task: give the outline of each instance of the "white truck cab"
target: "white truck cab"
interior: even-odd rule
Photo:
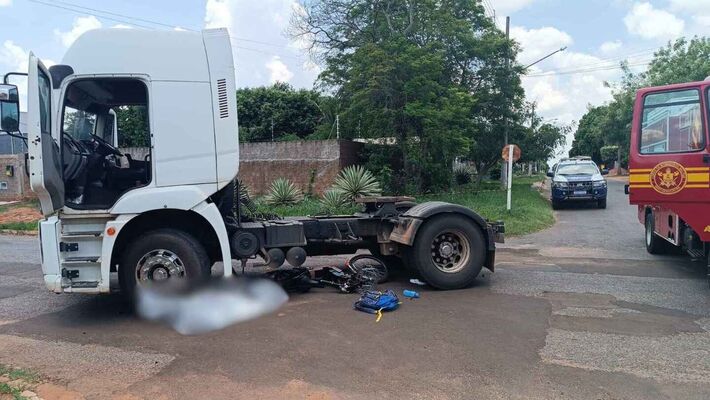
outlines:
[[[222,261],[221,276],[232,276],[232,259],[245,263],[256,256],[275,269],[286,262],[299,267],[309,255],[350,254],[363,248],[388,259],[402,258],[418,270],[427,282],[443,290],[469,286],[484,266],[493,271],[495,242],[503,239],[503,224],[490,224],[469,208],[441,202],[415,204],[409,198],[383,197],[360,199],[363,211],[353,215],[266,219],[243,212],[249,206],[235,190],[239,158],[235,73],[229,36],[225,28],[195,32],[102,29],[86,32],[73,43],[60,64],[47,69],[33,53],[29,56],[27,133],[29,168],[31,187],[38,196],[44,218],[39,224],[43,272],[46,285],[53,292],[107,293],[119,288],[130,296],[138,286],[173,279],[194,279],[210,277],[213,265]],[[0,130],[17,133],[19,124],[17,87],[7,84],[0,86]],[[119,284],[112,284],[111,273],[117,273]]]
[[[128,223],[144,213],[159,210],[170,210],[166,218],[184,218],[183,213],[211,228],[215,247],[224,259],[231,259],[226,229],[216,205],[206,200],[231,182],[238,171],[238,140],[234,66],[228,32],[224,29],[207,30],[200,33],[106,29],[87,32],[70,47],[59,66],[48,69],[31,53],[28,77],[28,142],[31,186],[39,198],[43,214],[48,218],[40,223],[45,282],[52,291],[108,292],[114,246]],[[122,152],[122,144],[137,145],[143,146],[144,157],[137,159]],[[99,134],[104,126],[111,126],[111,142]],[[231,263],[225,263],[224,274],[231,274]]]

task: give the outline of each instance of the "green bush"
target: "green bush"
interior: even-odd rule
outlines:
[[[337,190],[343,193],[348,199],[353,200],[358,197],[369,196],[377,196],[381,194],[382,190],[379,183],[372,173],[361,166],[352,166],[344,168],[337,178],[334,184],[333,189]]]
[[[290,181],[284,178],[280,178],[272,182],[269,193],[265,197],[265,202],[270,205],[274,206],[293,205],[301,201],[302,199],[302,195],[296,186]]]

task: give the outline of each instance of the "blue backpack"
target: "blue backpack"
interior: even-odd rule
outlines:
[[[384,292],[373,291],[369,290],[364,292],[361,296],[359,300],[354,303],[354,308],[357,310],[372,314],[376,314],[377,316],[376,322],[379,322],[382,317],[382,311],[392,311],[397,309],[400,303],[398,297],[391,289]]]

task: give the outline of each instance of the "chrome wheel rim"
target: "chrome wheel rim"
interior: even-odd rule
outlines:
[[[646,224],[646,243],[649,247],[651,245],[652,239],[652,230],[650,222],[649,224],[649,220],[647,217]]]
[[[456,273],[465,268],[468,263],[470,256],[470,247],[465,235],[461,231],[449,230],[441,233],[436,236],[431,243],[431,255],[432,261],[437,269],[445,273]]]
[[[156,249],[145,254],[138,262],[136,266],[137,280],[139,284],[146,284],[154,282],[164,282],[170,280],[181,279],[185,277],[185,267],[183,262],[174,252],[164,249]]]

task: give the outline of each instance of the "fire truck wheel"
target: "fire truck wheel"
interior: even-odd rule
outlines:
[[[648,253],[653,254],[663,254],[667,252],[668,247],[666,242],[654,232],[654,220],[653,213],[650,212],[646,214],[645,221],[645,242]]]
[[[442,215],[427,221],[418,231],[412,248],[411,261],[416,267],[423,279],[433,287],[444,290],[458,289],[470,286],[479,274],[483,266],[486,248],[483,234],[478,226],[472,221],[460,215]]]
[[[198,280],[207,279],[211,273],[211,267],[208,255],[201,243],[191,235],[182,231],[173,229],[160,229],[141,235],[128,245],[120,262],[118,271],[121,290],[128,298],[133,299],[137,286],[143,286],[163,282],[173,282],[177,280]]]

